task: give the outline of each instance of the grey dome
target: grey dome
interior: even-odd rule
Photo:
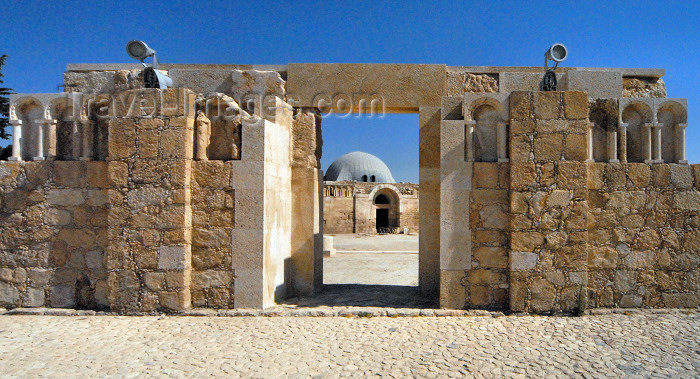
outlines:
[[[335,160],[327,169],[325,176],[325,181],[363,181],[372,182],[372,176],[374,176],[374,182],[389,183],[396,183],[388,167],[382,160],[375,156],[364,152],[356,151],[344,155]]]

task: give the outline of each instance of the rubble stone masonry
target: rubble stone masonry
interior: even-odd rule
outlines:
[[[392,221],[412,230],[420,228],[419,279],[422,294],[440,301],[440,307],[495,309],[541,313],[576,313],[586,307],[700,307],[700,165],[689,165],[686,156],[687,99],[666,98],[661,69],[559,69],[560,92],[540,92],[541,67],[449,67],[442,65],[294,64],[268,67],[163,65],[180,89],[143,89],[137,65],[72,65],[65,77],[74,92],[58,94],[12,94],[9,119],[13,127],[13,151],[9,160],[0,162],[0,307],[62,307],[134,312],[179,311],[192,307],[221,308],[266,308],[287,297],[310,295],[322,288],[324,190],[336,197],[325,206],[336,222],[328,223],[326,232],[367,232],[376,226],[371,216],[373,195],[394,193],[402,205],[391,212]],[[420,186],[380,184],[324,183],[320,168],[322,105],[315,99],[333,97],[337,94],[352,96],[353,104],[378,99],[382,111],[419,113]]]

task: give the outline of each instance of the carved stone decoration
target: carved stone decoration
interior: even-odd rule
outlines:
[[[207,151],[210,143],[211,131],[211,123],[210,119],[209,119],[202,110],[198,111],[195,123],[196,133],[196,159],[205,161],[208,160]]]

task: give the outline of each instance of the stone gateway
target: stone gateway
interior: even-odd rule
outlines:
[[[320,168],[322,115],[330,113],[419,113],[420,191],[411,195],[419,203],[419,282],[422,293],[446,308],[476,308],[547,313],[591,307],[695,307],[700,305],[700,165],[689,165],[686,159],[687,100],[667,98],[661,69],[558,68],[558,92],[540,92],[543,69],[526,67],[450,67],[443,65],[383,64],[294,64],[275,66],[161,64],[160,69],[172,78],[174,89],[144,89],[141,67],[128,64],[74,64],[64,74],[65,93],[11,95],[10,120],[13,127],[13,153],[8,161],[0,162],[0,306],[101,308],[119,312],[177,311],[193,307],[222,308],[266,308],[287,297],[314,294],[322,285],[324,191],[346,191],[341,183],[325,186]]]

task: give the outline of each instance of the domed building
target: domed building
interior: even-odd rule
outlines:
[[[328,168],[325,175],[325,181],[348,181],[365,182],[396,183],[387,165],[379,158],[371,154],[359,151],[355,151],[344,155],[335,160]]]
[[[336,159],[327,169],[324,179],[324,234],[363,233],[418,233],[418,185],[410,183],[396,183],[388,166],[379,158],[366,152],[356,151],[344,155]]]

